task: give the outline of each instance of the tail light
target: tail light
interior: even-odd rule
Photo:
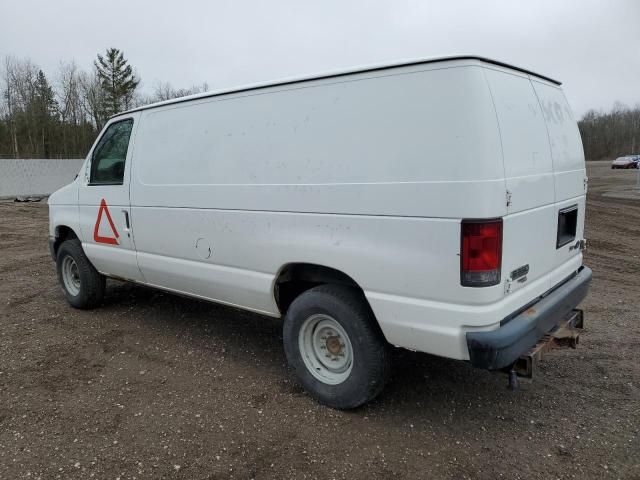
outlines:
[[[461,226],[461,285],[472,287],[483,287],[496,285],[500,283],[501,271],[502,243],[502,219],[494,219],[492,220],[463,220]]]

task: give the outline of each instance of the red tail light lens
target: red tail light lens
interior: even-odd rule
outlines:
[[[476,221],[472,220],[463,220],[461,226],[461,282],[462,286],[479,287],[493,286],[500,283],[501,260],[502,254],[502,219]]]

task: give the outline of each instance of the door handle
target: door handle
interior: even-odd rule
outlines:
[[[125,226],[124,231],[128,233],[126,234],[129,235],[130,229],[130,224],[128,211],[123,209],[122,211],[124,215],[125,219]]]

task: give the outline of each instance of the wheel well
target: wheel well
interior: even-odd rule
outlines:
[[[55,232],[55,240],[53,248],[54,248],[54,254],[57,254],[58,249],[61,244],[65,241],[71,239],[78,238],[74,231],[70,227],[63,225],[56,227]]]
[[[274,287],[274,298],[281,313],[284,315],[295,298],[305,291],[322,284],[335,284],[349,286],[353,287],[363,293],[362,289],[351,277],[340,271],[332,268],[320,265],[307,263],[292,263],[284,266],[280,271],[276,279]]]

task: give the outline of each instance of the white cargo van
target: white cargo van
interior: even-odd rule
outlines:
[[[582,265],[587,181],[582,146],[576,122],[558,82],[522,69],[479,57],[451,57],[374,67],[198,95],[134,109],[111,118],[94,144],[76,181],[50,196],[50,247],[67,300],[76,308],[97,307],[103,298],[106,276],[283,318],[285,353],[303,385],[317,400],[337,408],[353,408],[379,394],[389,373],[391,345],[466,361],[482,369],[507,369],[567,318],[586,295],[592,272]]]

